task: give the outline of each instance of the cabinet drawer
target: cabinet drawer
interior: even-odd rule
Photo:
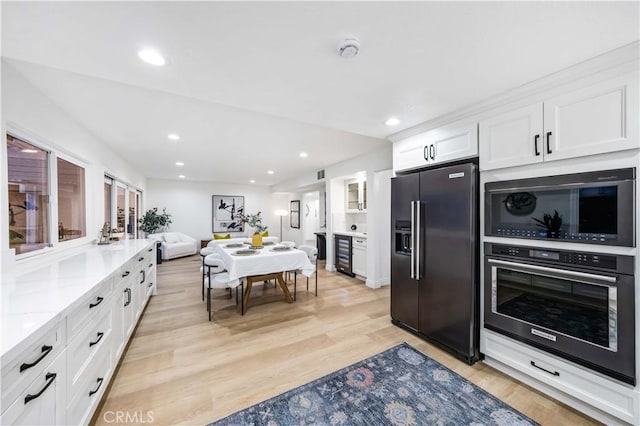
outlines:
[[[76,391],[75,387],[83,373],[93,361],[93,358],[100,352],[104,350],[105,341],[110,341],[112,330],[112,309],[106,309],[102,316],[88,324],[68,346],[67,363],[68,389],[69,395],[74,396]]]
[[[58,325],[53,328],[16,358],[2,366],[2,407],[8,407],[35,379],[41,375],[44,370],[64,349],[64,323],[62,320]],[[62,380],[62,376],[57,379]]]
[[[45,367],[26,388],[16,395],[16,398],[10,406],[3,405],[4,412],[0,418],[0,424],[5,425],[13,424],[30,425],[40,425],[67,424],[65,406],[65,389],[64,385],[65,375],[65,352],[63,349],[55,359],[51,358],[43,367]]]
[[[67,399],[70,401],[67,407],[67,423],[76,425],[88,423],[95,409],[106,389],[113,370],[112,357],[112,347],[109,336],[104,345],[104,350],[100,351],[91,364],[83,373],[80,377],[76,385],[76,391],[73,397]]]
[[[591,371],[582,368],[573,364],[506,338],[483,330],[484,352],[486,356],[493,358],[541,382],[560,390],[571,396],[595,407],[611,415],[632,423],[640,400],[640,396],[629,386],[622,384]]]
[[[102,282],[92,291],[90,295],[84,298],[82,303],[73,311],[67,317],[67,341],[71,342],[78,332],[86,325],[87,321],[91,321],[92,317],[99,315],[102,311],[104,307],[110,305],[110,298],[112,294],[113,286],[113,277],[109,277]]]

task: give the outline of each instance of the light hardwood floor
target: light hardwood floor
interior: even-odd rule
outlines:
[[[205,302],[201,301],[199,255],[167,262],[158,266],[158,296],[152,297],[102,404],[93,419],[93,424],[113,424],[114,413],[123,412],[142,417],[151,411],[154,424],[205,424],[387,349],[404,341],[473,382],[540,423],[547,425],[588,425],[597,423],[480,362],[469,366],[417,337],[391,324],[389,314],[390,292],[388,287],[375,290],[367,288],[362,282],[341,274],[319,271],[319,297],[313,295],[313,276],[310,280],[310,293],[305,292],[305,278],[298,277],[298,299],[294,304],[286,304],[280,290],[271,285],[254,287],[248,312],[241,317],[239,308],[223,289],[214,291],[212,323],[208,321]]]

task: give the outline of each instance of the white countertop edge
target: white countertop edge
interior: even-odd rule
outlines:
[[[367,238],[368,235],[364,233],[358,232],[349,231],[345,231],[343,232],[333,232],[334,235],[344,235],[354,237],[363,238]]]
[[[51,314],[49,318],[44,319],[30,332],[11,344],[7,345],[2,344],[0,351],[0,365],[6,365],[22,353],[22,352],[48,332],[60,325],[60,322],[64,321],[65,317],[80,305],[95,290],[97,286],[113,276],[120,268],[140,253],[156,243],[150,239],[146,239],[147,244],[141,245],[139,249],[126,258],[120,260],[118,265],[107,273],[99,277],[95,276],[89,277],[88,280],[96,280],[93,284],[84,288],[82,292],[75,296],[72,302],[57,312]],[[52,262],[57,262],[68,259],[79,253],[75,250],[66,257],[55,258]],[[8,319],[2,314],[2,322]],[[7,324],[2,324],[0,329],[7,327]],[[92,248],[101,247],[93,244]],[[130,240],[124,240],[123,242],[132,241]],[[106,248],[111,246],[101,246]],[[67,327],[63,323],[62,327]],[[141,241],[142,239],[133,241]]]

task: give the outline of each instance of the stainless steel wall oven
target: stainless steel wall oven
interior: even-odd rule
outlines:
[[[543,239],[634,247],[634,210],[635,168],[621,169],[486,183],[485,190],[485,234],[491,236],[533,239]]]
[[[542,349],[632,385],[636,385],[635,352],[635,323],[634,258],[630,256],[543,249],[539,248],[485,243],[484,321],[487,328]]]

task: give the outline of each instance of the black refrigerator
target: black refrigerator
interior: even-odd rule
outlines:
[[[407,329],[436,344],[470,364],[479,359],[479,266],[478,170],[476,161],[471,161],[398,176],[392,179],[391,215],[392,221],[391,278],[391,315],[393,323]]]

